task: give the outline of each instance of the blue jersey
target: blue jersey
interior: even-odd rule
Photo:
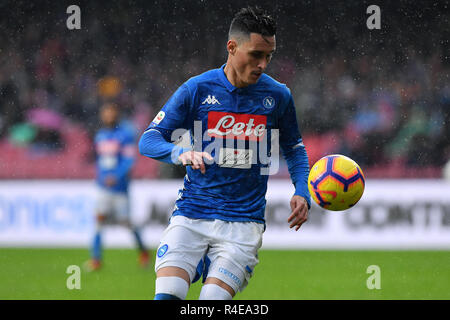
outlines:
[[[206,162],[206,170],[205,174],[188,166],[183,188],[179,192],[173,215],[183,215],[191,218],[208,219],[219,219],[227,221],[253,221],[263,223],[266,203],[265,195],[267,190],[268,172],[270,162],[272,129],[278,129],[279,145],[287,162],[290,174],[295,187],[295,194],[302,196],[310,203],[310,197],[307,185],[309,167],[307,155],[299,132],[293,100],[289,89],[266,74],[262,75],[257,83],[244,88],[236,88],[228,80],[224,72],[224,66],[211,70],[188,80],[174,93],[143,134],[139,143],[140,153],[149,157],[170,163],[176,163],[178,155],[186,151],[172,142],[181,135],[177,129],[183,128],[190,131],[192,145],[196,151],[204,151],[210,153],[215,161],[211,163]]]
[[[133,133],[125,127],[120,125],[113,128],[103,128],[98,131],[95,138],[96,164],[97,173],[96,176],[96,180],[99,186],[108,190],[115,192],[128,192],[129,178],[131,169],[135,161],[135,141]],[[108,177],[114,178],[117,182],[112,186],[107,186],[105,182]]]

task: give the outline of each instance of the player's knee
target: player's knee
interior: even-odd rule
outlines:
[[[167,276],[169,277],[163,276],[165,277],[159,277],[156,279],[155,292],[155,300],[174,300],[178,299],[183,300],[185,299],[189,288],[189,284],[186,280],[179,277],[173,276]]]
[[[125,219],[123,219],[118,221],[118,224],[126,228],[134,230],[132,229],[134,229],[132,225],[129,220]]]
[[[228,286],[228,290],[221,286],[215,283],[207,283],[205,284],[204,284],[200,293],[199,300],[231,300],[234,296],[230,293],[231,287]],[[225,286],[227,286],[226,283]]]
[[[104,225],[106,220],[106,216],[102,214],[97,214],[96,217],[96,223],[95,227],[97,231],[103,230],[102,229]]]
[[[184,279],[188,284],[191,282],[191,278],[186,270],[182,268],[173,266],[167,266],[159,268],[158,267],[157,273],[156,271],[157,278],[164,277],[178,277]]]
[[[96,220],[97,224],[101,225],[102,224],[104,223],[106,219],[106,215],[102,214],[97,214],[96,216]]]

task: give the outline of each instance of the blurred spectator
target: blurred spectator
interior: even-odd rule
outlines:
[[[450,158],[450,100],[448,42],[448,11],[441,0],[415,4],[403,1],[383,4],[383,10],[396,19],[383,20],[382,31],[369,31],[365,28],[364,9],[357,1],[332,4],[320,0],[313,6],[308,2],[277,4],[267,1],[257,2],[278,17],[278,47],[268,73],[291,87],[298,111],[299,121],[311,162],[326,154],[337,152],[346,154],[365,167],[388,166],[395,163],[416,167],[443,166]],[[108,4],[81,3],[83,17],[82,30],[70,31],[64,27],[65,5],[40,6],[18,1],[0,16],[0,155],[3,140],[8,139],[15,145],[37,147],[43,152],[63,150],[66,145],[60,125],[36,123],[35,109],[58,115],[60,123],[71,123],[92,136],[98,127],[98,106],[107,101],[114,101],[124,107],[124,114],[141,132],[166,101],[173,90],[190,77],[224,63],[228,21],[223,17],[231,17],[237,6],[226,2],[176,1],[166,2],[142,2],[124,10],[116,0]]]

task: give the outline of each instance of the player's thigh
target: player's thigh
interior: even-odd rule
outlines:
[[[185,271],[189,276],[190,283],[194,279],[197,267],[208,249],[208,240],[205,236],[205,226],[202,220],[194,219],[190,219],[183,216],[173,216],[168,226],[163,234],[156,254],[155,265],[155,271],[160,275],[160,270],[167,267],[176,267]]]
[[[120,224],[127,226],[130,224],[130,215],[129,211],[130,206],[128,194],[126,193],[115,193],[112,197],[112,203],[115,221],[119,223]]]
[[[95,210],[96,214],[97,222],[100,223],[104,222],[107,218],[109,216],[113,213],[114,209],[113,198],[113,194],[110,192],[101,188],[98,188],[96,194]]]
[[[208,277],[213,277],[222,281],[231,287],[235,293],[244,289],[247,285],[250,278],[252,277],[255,266],[259,263],[258,252],[262,244],[262,235],[264,231],[264,225],[253,222],[219,222],[223,225],[217,230],[220,230],[214,242],[210,248],[207,255],[211,262],[208,272]]]

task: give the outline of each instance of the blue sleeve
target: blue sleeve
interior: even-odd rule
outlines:
[[[308,188],[309,163],[307,154],[298,126],[294,103],[290,92],[287,103],[279,118],[280,142],[281,150],[287,163],[291,179],[295,187],[295,194],[304,197],[308,203],[309,208],[311,204],[310,194]]]
[[[165,139],[160,131],[156,129],[148,129],[141,137],[139,143],[139,149],[141,154],[156,160],[171,164],[178,164],[177,160],[179,155],[191,149],[185,149],[168,142]]]
[[[193,114],[190,112],[191,104],[191,95],[187,85],[183,84],[171,97],[164,106],[142,135],[139,142],[139,150],[142,155],[168,163],[172,163],[176,164],[178,156],[189,149],[184,149],[173,144],[172,133],[178,129],[189,129],[190,118]]]

